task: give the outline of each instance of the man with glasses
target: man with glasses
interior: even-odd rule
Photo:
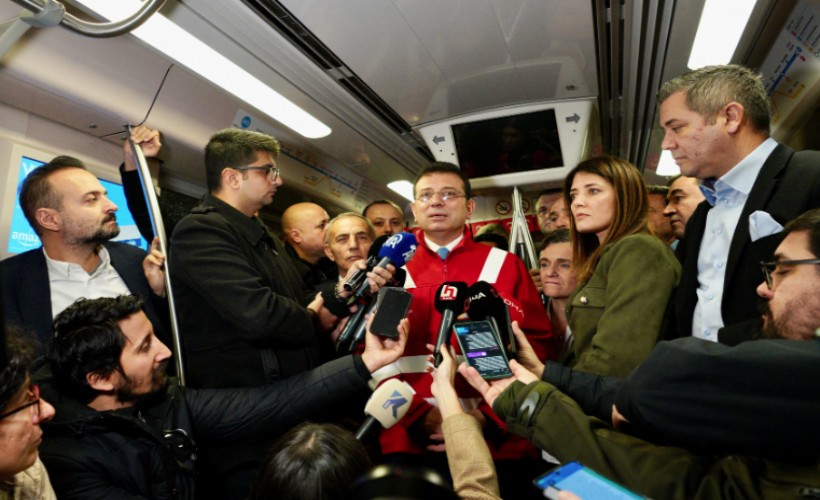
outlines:
[[[540,191],[537,197],[534,206],[539,229],[543,235],[546,235],[557,228],[553,227],[552,221],[550,218],[550,208],[556,200],[562,199],[560,188],[551,188]]]
[[[367,393],[370,374],[399,357],[407,336],[407,320],[398,325],[396,341],[368,334],[363,354],[341,358],[269,385],[251,388],[195,389],[182,387],[165,373],[172,352],[153,335],[152,325],[142,310],[142,301],[134,296],[77,301],[54,320],[55,335],[49,353],[49,363],[34,375],[43,392],[57,407],[57,417],[46,427],[41,452],[59,499],[114,498],[195,498],[195,478],[203,472],[197,458],[203,445],[223,444],[227,447],[252,439],[268,442],[294,425],[337,406],[352,397]],[[216,490],[204,492],[199,497],[226,498]]]
[[[404,357],[396,364],[401,378],[412,385],[416,392],[410,410],[397,425],[382,431],[381,439],[382,451],[394,461],[414,465],[439,466],[446,474],[447,464],[444,455],[434,453],[444,451],[441,413],[430,403],[433,399],[430,389],[432,378],[425,370],[429,353],[425,345],[436,343],[441,317],[435,306],[438,288],[447,281],[465,282],[469,286],[481,280],[492,284],[508,304],[511,318],[519,322],[533,344],[540,359],[554,359],[554,339],[538,294],[523,262],[513,254],[474,242],[467,223],[475,207],[469,181],[458,166],[448,163],[434,163],[422,170],[415,183],[412,210],[420,229],[417,231],[418,247],[414,256],[406,265],[407,276],[404,287],[414,296],[409,313],[411,331]],[[482,423],[487,432],[489,447],[498,466],[502,495],[506,487],[515,488],[524,479],[512,477],[513,471],[526,474],[529,458],[534,465],[537,454],[534,448],[520,438],[510,436],[503,425],[486,405],[480,405],[480,396],[458,384],[459,394],[467,410]],[[514,497],[510,490],[506,490],[510,499]]]
[[[308,293],[281,241],[274,237],[256,214],[271,203],[283,180],[276,162],[281,147],[273,137],[258,132],[236,129],[225,129],[215,134],[205,148],[205,172],[209,191],[198,206],[178,224],[173,233],[169,260],[178,316],[184,341],[187,382],[193,388],[245,387],[271,384],[318,366],[322,362],[320,342],[331,342],[325,328],[335,319],[318,296],[308,303]],[[263,440],[247,440],[209,449],[206,458],[212,457],[217,471],[239,470],[241,474],[252,475],[256,465],[264,456],[269,443]],[[377,268],[367,275],[372,286],[382,286],[390,276],[389,270]],[[231,493],[239,492],[225,481]]]
[[[55,498],[47,472],[38,457],[38,447],[41,441],[42,433],[40,425],[54,417],[54,409],[46,400],[41,398],[38,386],[31,383],[29,376],[29,367],[35,352],[33,340],[21,335],[18,331],[7,329],[4,336],[5,358],[0,360],[0,440],[0,498],[32,498],[51,500]]]
[[[820,232],[820,209],[813,209],[789,222],[772,261],[763,263],[763,272],[754,273],[760,283],[756,291],[765,302],[763,318],[767,338],[730,346],[690,337],[659,343],[647,360],[623,380],[573,371],[556,363],[534,363],[525,343],[521,341],[521,366],[513,367],[515,378],[487,383],[465,366],[459,370],[477,387],[509,425],[545,449],[554,450],[560,461],[575,460],[649,498],[794,498],[820,491],[820,392],[816,383],[820,378]]]

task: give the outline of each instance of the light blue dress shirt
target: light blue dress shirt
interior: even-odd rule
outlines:
[[[769,138],[719,179],[707,179],[701,183],[700,188],[711,208],[707,215],[706,224],[697,261],[698,281],[697,295],[698,299],[694,313],[692,336],[717,342],[717,331],[724,326],[722,317],[721,306],[724,289],[725,273],[732,238],[749,194],[765,161],[779,143]]]

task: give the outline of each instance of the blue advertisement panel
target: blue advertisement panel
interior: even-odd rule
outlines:
[[[41,246],[40,240],[25,217],[19,203],[19,192],[22,182],[32,170],[45,163],[31,158],[23,157],[20,163],[20,168],[11,225],[11,231],[8,248],[8,252],[12,254],[21,253]],[[117,221],[121,229],[120,235],[114,240],[148,249],[148,242],[141,237],[133,218],[127,208],[124,192],[121,185],[100,179],[101,184],[108,192],[108,198],[120,208],[117,212]]]

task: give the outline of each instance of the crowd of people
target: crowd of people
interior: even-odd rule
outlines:
[[[296,203],[282,213],[280,239],[258,218],[288,176],[276,165],[281,146],[271,135],[228,128],[213,135],[205,148],[206,196],[169,230],[168,256],[160,252],[142,195],[127,201],[151,247],[147,251],[111,241],[118,233],[117,208],[80,159],[61,156],[30,173],[18,194],[26,217],[43,242],[40,248],[0,261],[5,339],[0,379],[0,498],[374,498],[543,498],[531,480],[555,464],[576,460],[641,495],[654,498],[790,498],[820,494],[820,277],[820,151],[797,152],[769,137],[769,103],[759,75],[738,65],[702,67],[663,84],[658,97],[663,143],[682,170],[664,186],[647,186],[638,167],[611,155],[585,159],[568,173],[561,188],[540,192],[533,205],[541,233],[538,269],[527,269],[494,228],[474,235],[469,224],[475,209],[469,178],[456,164],[432,162],[414,180],[413,229],[399,205],[380,199],[357,211],[331,216],[316,203]],[[445,345],[438,367],[430,361],[442,324],[441,299],[482,281],[490,285],[504,303],[515,353],[509,363],[513,377],[486,381]],[[363,340],[353,353],[337,352],[334,342],[356,314],[385,286],[400,286],[413,296],[409,311],[391,336],[372,335],[368,316]],[[412,397],[391,399],[383,405],[408,405],[403,417],[372,440],[353,438],[373,388],[392,378],[410,386]],[[365,262],[389,236],[411,230],[416,252],[403,264]],[[169,271],[187,383],[179,384],[172,361],[171,312],[164,284]],[[131,137],[151,159],[160,152],[160,132],[138,126]],[[140,193],[128,144],[121,170],[127,193]],[[343,286],[361,278],[361,291]]]

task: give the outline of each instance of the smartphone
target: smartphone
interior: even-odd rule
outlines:
[[[536,478],[533,482],[535,486],[542,490],[546,498],[557,499],[559,491],[568,491],[585,500],[591,499],[626,500],[643,499],[645,498],[602,476],[578,462],[570,462],[550,472]]]
[[[412,294],[400,287],[381,287],[378,292],[376,300],[376,311],[372,322],[370,328],[371,333],[384,337],[394,339],[398,338],[397,327],[401,319],[405,317],[409,308],[412,298]]]
[[[509,377],[513,375],[509,367],[508,357],[498,334],[491,321],[487,320],[459,322],[452,326],[458,343],[469,365],[474,367],[485,380],[491,380]]]

